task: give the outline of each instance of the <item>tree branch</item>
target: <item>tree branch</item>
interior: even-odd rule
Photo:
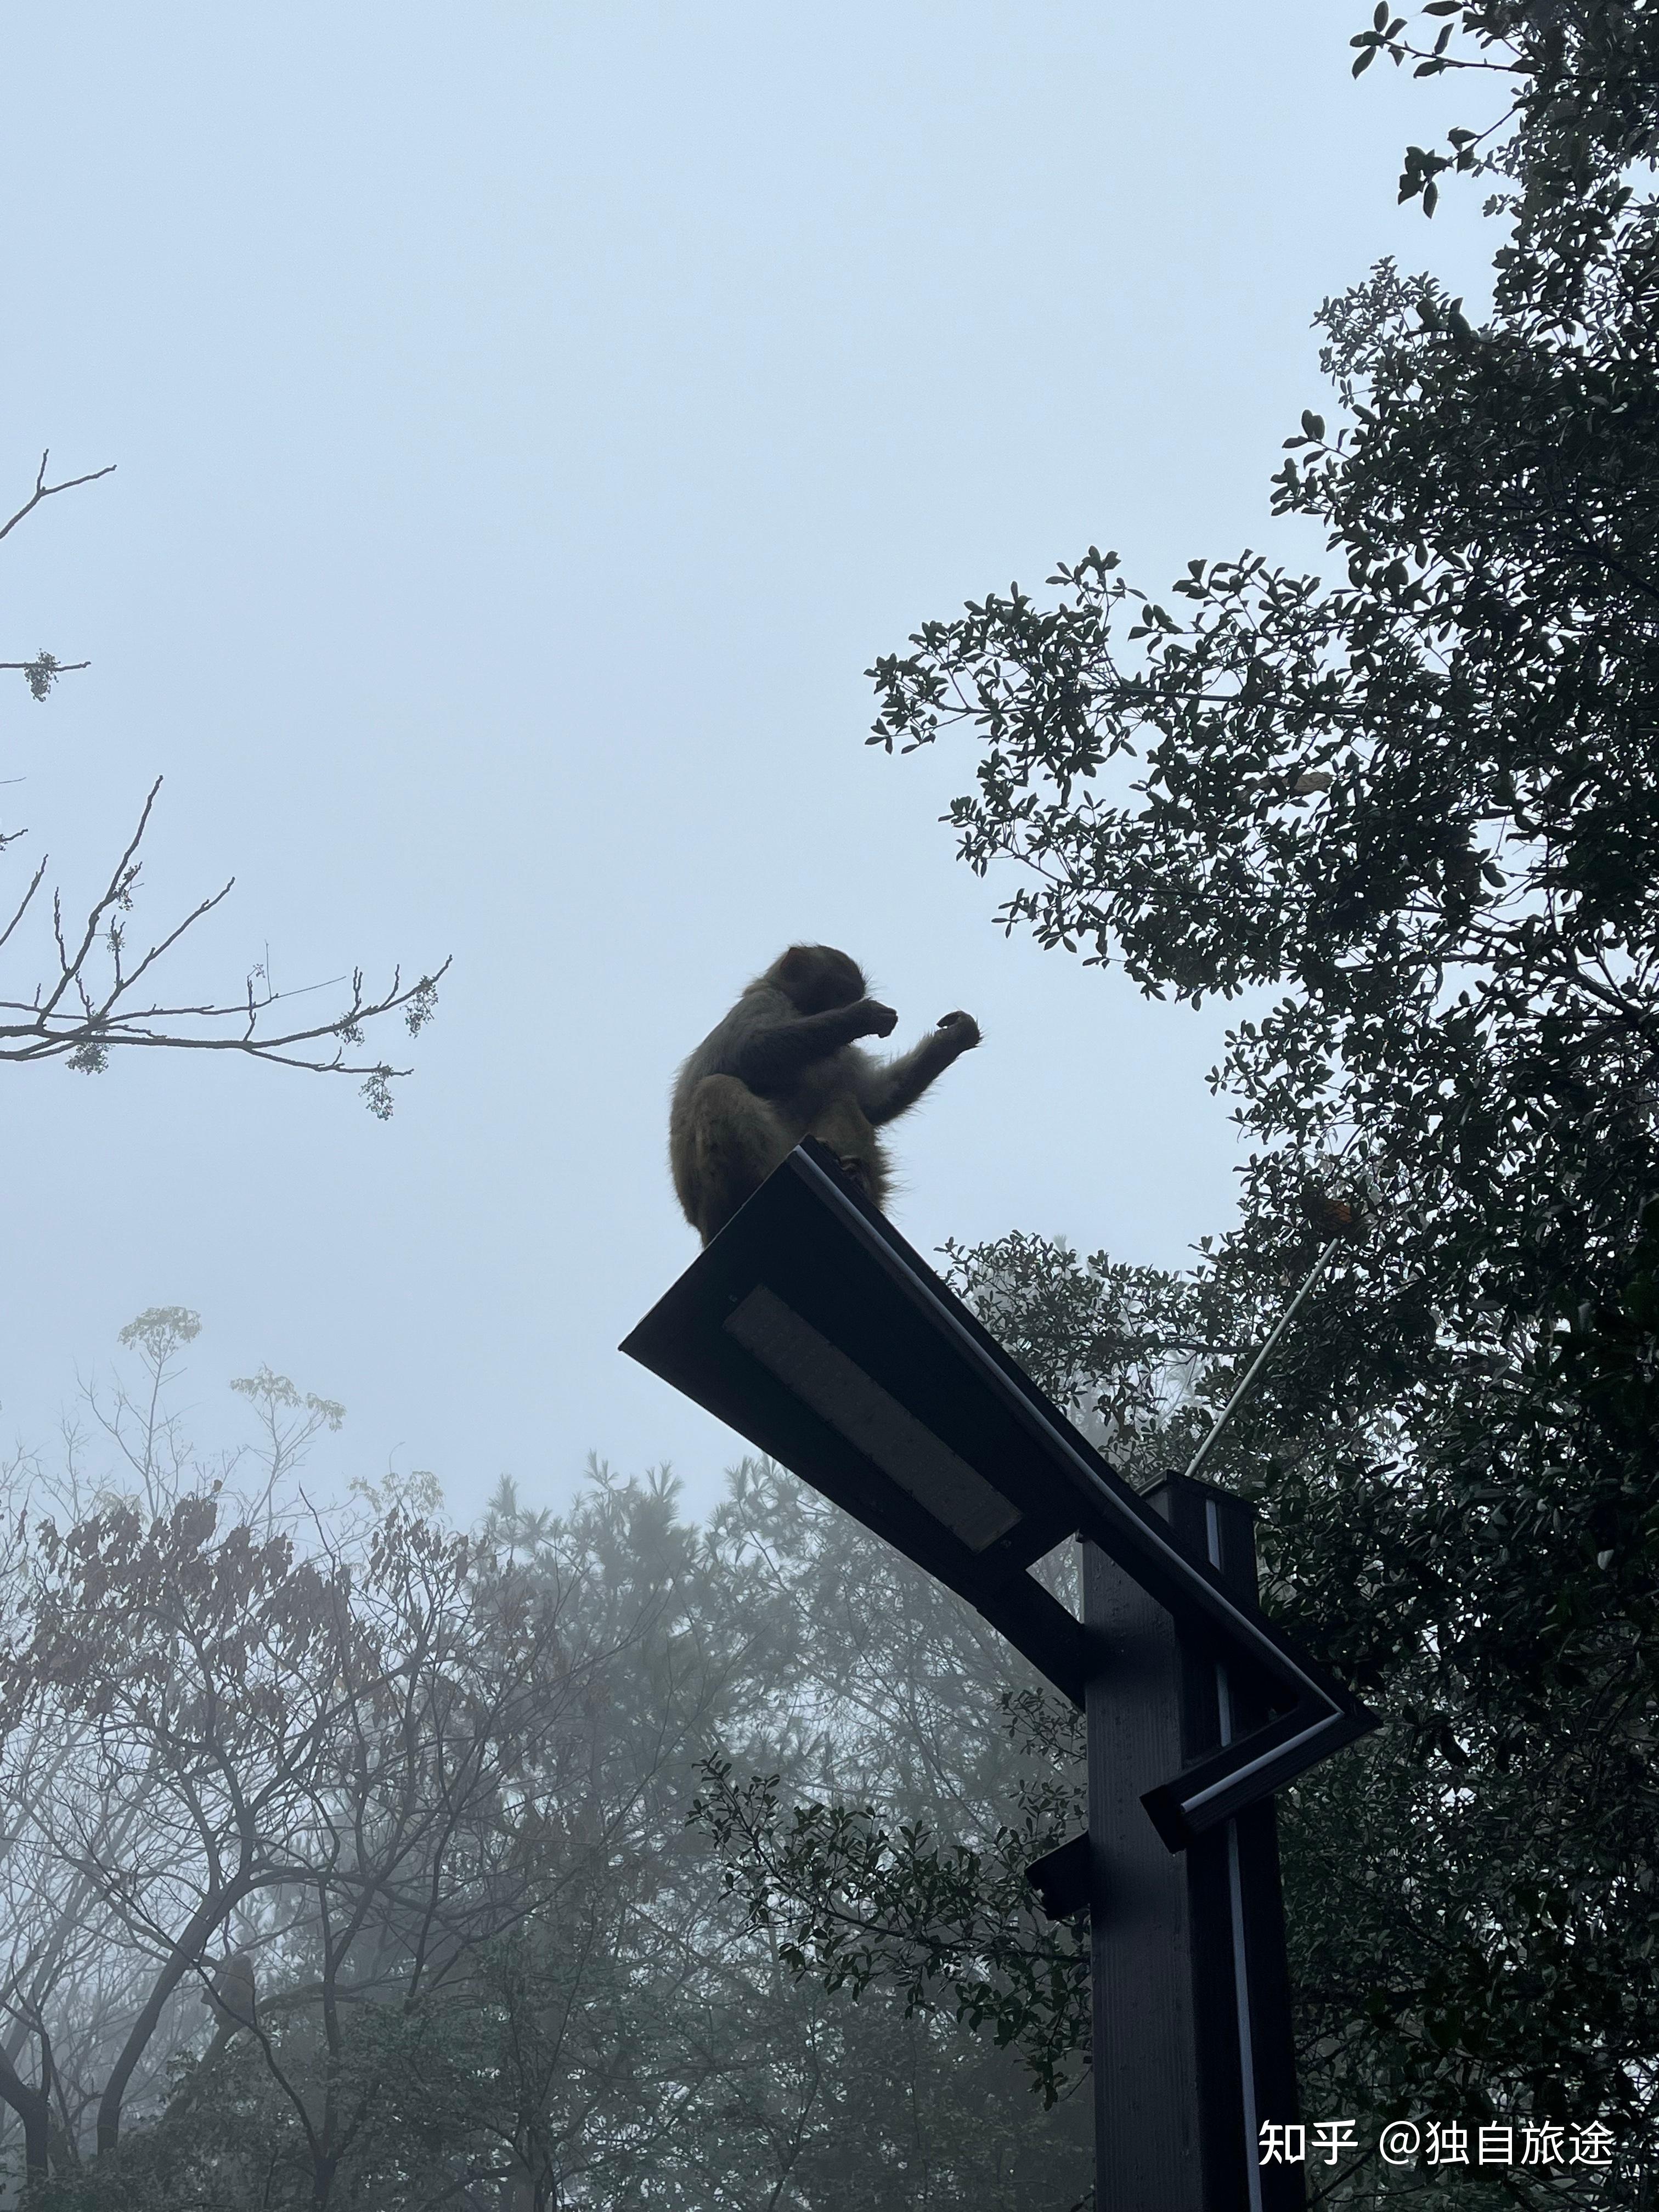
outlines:
[[[0,527],[0,539],[3,539],[31,513],[46,500],[64,491],[96,481],[113,472],[117,465],[112,464],[95,471],[52,484],[46,484],[46,473],[49,459],[49,448],[42,453],[33,489],[30,496]]]
[[[52,927],[56,969],[27,995],[0,996],[0,1061],[23,1062],[63,1057],[81,1072],[101,1073],[112,1047],[228,1052],[310,1072],[359,1077],[372,1112],[386,1119],[392,1110],[389,1085],[410,1073],[383,1058],[361,1058],[346,1048],[362,1046],[367,1025],[398,1012],[411,1036],[419,1033],[435,1010],[437,988],[451,961],[405,986],[397,969],[386,990],[368,995],[361,969],[351,973],[348,1001],[327,1018],[279,1029],[264,1019],[279,1001],[332,987],[325,982],[279,994],[257,968],[234,1001],[134,1002],[133,990],[196,925],[228,898],[234,878],[201,901],[156,940],[129,971],[123,960],[124,929],[115,915],[130,908],[141,872],[140,851],[162,782],[159,776],[145,797],[137,823],[73,945],[64,933],[61,894],[53,894]],[[0,938],[0,950],[10,942],[40,890],[47,864],[44,858]],[[95,977],[89,972],[101,934],[108,957],[108,973]],[[234,1024],[238,1035],[215,1034]]]

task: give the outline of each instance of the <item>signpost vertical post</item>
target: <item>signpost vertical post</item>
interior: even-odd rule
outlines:
[[[1260,2165],[1261,2124],[1296,2118],[1295,2075],[1274,1815],[1270,1798],[1171,1853],[1150,1823],[1141,1797],[1164,1775],[1223,1745],[1252,1714],[1212,1649],[1178,1631],[1172,1618],[1097,1545],[1081,1545],[1084,1620],[1089,1655],[1085,1696],[1088,1767],[1089,1866],[1098,2212],[1297,2212],[1304,2201],[1300,2167]],[[1250,1508],[1204,1485],[1171,1475],[1150,1497],[1179,1539],[1253,1600],[1255,1573]]]

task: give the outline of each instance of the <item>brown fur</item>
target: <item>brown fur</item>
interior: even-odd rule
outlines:
[[[888,1160],[876,1131],[913,1105],[945,1067],[981,1041],[977,1024],[963,1012],[950,1013],[908,1053],[879,1060],[860,1048],[860,1038],[890,1035],[898,1018],[892,1010],[867,997],[864,974],[848,956],[830,947],[795,945],[746,988],[735,1006],[687,1060],[677,1081],[671,1113],[670,1155],[675,1188],[687,1218],[707,1243],[805,1136],[811,1133],[830,1146],[879,1206],[891,1188]]]

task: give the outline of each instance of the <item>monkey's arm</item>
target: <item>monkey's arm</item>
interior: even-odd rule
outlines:
[[[778,1024],[757,1027],[738,1044],[731,1054],[730,1071],[761,1096],[787,1087],[804,1068],[866,1036],[888,1036],[898,1018],[892,1010],[868,999],[809,1016],[793,1015]]]
[[[938,1076],[964,1052],[979,1044],[981,1036],[975,1021],[966,1013],[957,1012],[941,1018],[940,1023],[910,1051],[889,1062],[870,1062],[868,1078],[860,1086],[860,1102],[871,1122],[878,1127],[896,1117],[915,1103]]]

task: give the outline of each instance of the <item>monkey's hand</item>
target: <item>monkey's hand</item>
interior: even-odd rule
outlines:
[[[943,1035],[954,1054],[975,1048],[981,1041],[981,1030],[974,1018],[964,1012],[956,1011],[941,1017],[936,1027]]]
[[[860,1002],[854,1012],[860,1018],[860,1026],[854,1033],[857,1035],[872,1035],[885,1038],[896,1026],[898,1017],[894,1010],[877,1001],[867,999]]]

